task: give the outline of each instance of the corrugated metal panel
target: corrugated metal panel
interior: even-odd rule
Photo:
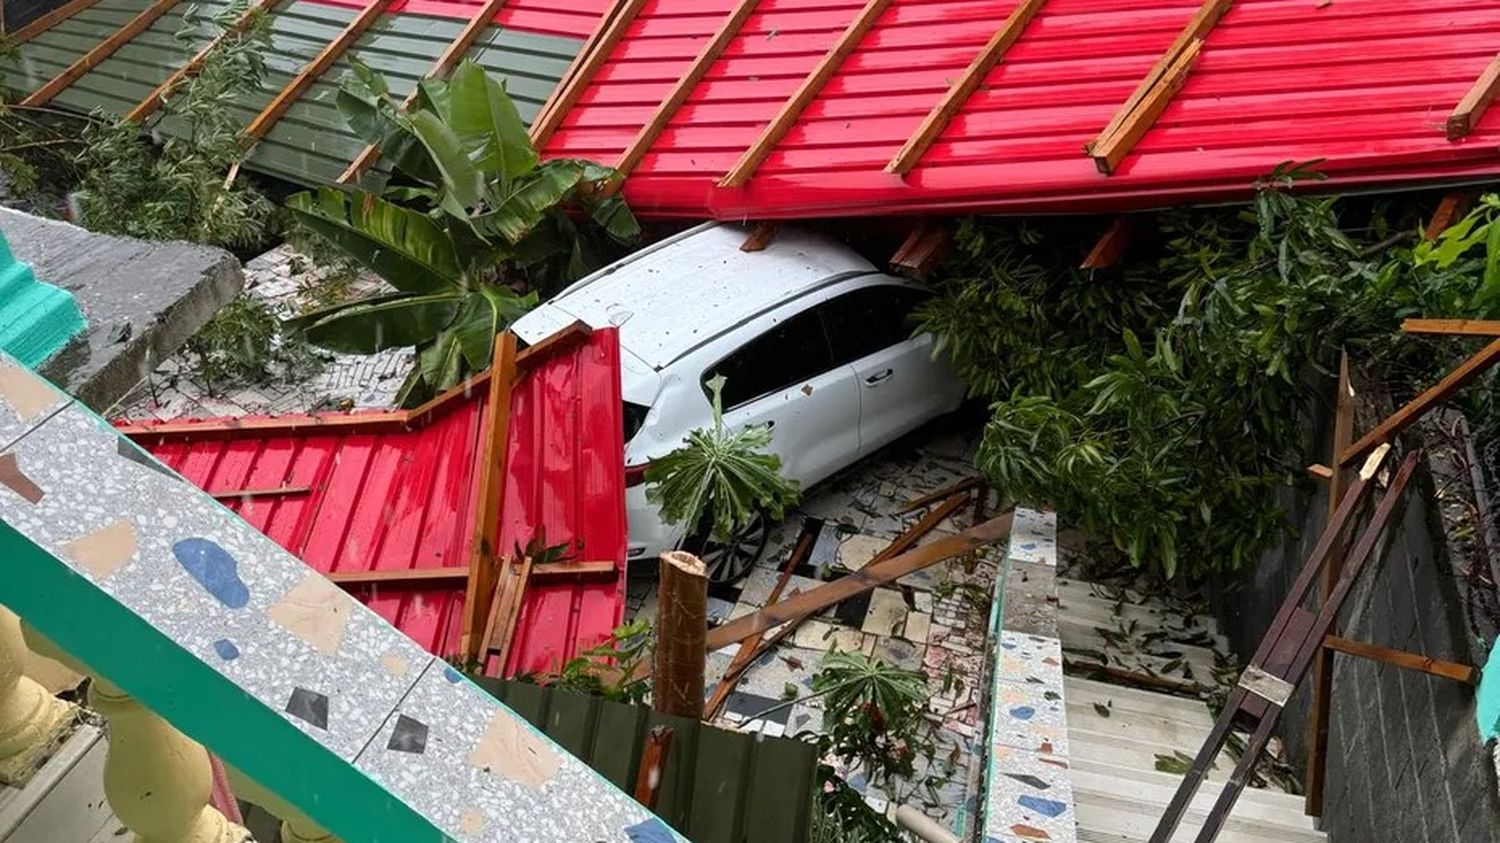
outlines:
[[[499,27],[534,33],[585,38],[592,33],[599,20],[610,5],[610,0],[574,0],[568,3],[559,3],[554,0],[508,0],[497,13],[494,22]],[[469,20],[484,0],[395,0],[391,7],[391,12]],[[317,0],[324,3],[358,7],[364,5],[360,0]]]
[[[204,420],[167,435],[150,431],[163,425],[149,423],[133,438],[188,480],[211,493],[307,486],[308,493],[225,499],[226,507],[322,573],[444,568],[467,566],[473,538],[479,461],[488,423],[481,393],[449,402],[429,423],[412,430],[391,423],[320,431],[317,421],[347,419],[343,414],[280,418],[310,422],[295,430],[262,427],[256,419]],[[625,579],[623,427],[617,330],[595,330],[587,341],[554,352],[527,368],[513,392],[498,544],[503,553],[543,535],[550,544],[569,542],[578,561],[613,561],[617,575],[606,579],[535,578],[527,590],[507,673],[546,671],[608,637],[623,616]],[[464,587],[417,587],[405,583],[360,589],[358,597],[430,652],[445,657],[459,652]]]
[[[737,218],[966,210],[1108,210],[1247,194],[1254,179],[1282,162],[1320,159],[1337,184],[1389,184],[1500,173],[1500,109],[1492,109],[1468,139],[1452,144],[1444,138],[1443,120],[1493,57],[1500,39],[1500,5],[1488,0],[1442,0],[1416,5],[1395,0],[1346,0],[1322,5],[1299,0],[1238,0],[1209,35],[1186,84],[1113,176],[1100,175],[1081,147],[1096,136],[1201,5],[1193,0],[1050,0],[906,179],[884,172],[884,167],[1015,5],[1017,0],[894,0],[743,189],[715,186],[861,9],[861,0],[764,0],[659,138],[625,186],[636,210],[658,215]],[[701,0],[685,13],[679,3],[650,1],[549,145],[549,152],[614,162],[728,13],[734,0]]]
[[[189,481],[210,492],[310,486],[308,494],[225,499],[224,505],[321,573],[465,566],[472,537],[473,492],[484,412],[482,400],[465,401],[420,430],[290,434],[249,430],[226,432],[217,420],[204,421],[202,434],[155,438],[138,435],[137,441]],[[360,599],[430,652],[444,657],[458,651],[463,592],[450,586],[417,588],[403,586],[364,590]]]
[[[53,11],[63,5],[68,0],[0,0],[0,22],[3,22],[3,32],[14,32],[42,16]]]
[[[589,341],[558,355],[517,383],[512,402],[498,541],[499,553],[509,553],[537,538],[552,546],[566,543],[574,559],[581,561],[613,561],[619,574],[613,579],[575,582],[536,578],[529,583],[505,675],[558,670],[576,651],[604,641],[622,620],[625,602],[626,522],[625,518],[623,417],[617,328],[594,331]]]
[[[818,758],[815,745],[788,738],[775,738],[721,730],[692,719],[662,715],[645,708],[522,683],[483,679],[478,683],[617,786],[632,792],[646,733],[658,724],[672,727],[674,736],[655,813],[696,843],[800,843],[807,838]]]
[[[254,149],[249,167],[295,182],[314,184],[334,181],[365,145],[349,130],[335,103],[340,82],[352,69],[351,56],[384,73],[397,97],[409,93],[464,26],[466,17],[405,12],[384,15],[283,117]],[[162,15],[153,25],[58,95],[55,102],[86,113],[98,109],[114,114],[125,113],[192,55],[207,39],[184,42],[176,38],[190,4],[184,3]],[[540,109],[583,44],[579,37],[525,31],[507,26],[491,26],[478,39],[468,55],[506,83],[524,120],[530,121]],[[270,13],[271,47],[266,52],[267,72],[258,91],[234,104],[233,111],[244,126],[356,15],[355,7],[314,0],[291,0]],[[5,86],[21,92],[35,90],[150,4],[148,0],[103,0],[23,44],[18,63],[0,62]],[[207,15],[225,7],[225,0],[209,0],[195,4]],[[182,132],[182,123],[169,117],[157,124],[164,133]],[[590,17],[583,11],[598,0],[583,0],[581,7],[563,17]]]

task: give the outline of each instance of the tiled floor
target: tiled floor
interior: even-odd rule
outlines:
[[[931,690],[929,709],[939,747],[932,761],[917,765],[937,779],[930,790],[920,782],[871,783],[859,769],[845,770],[845,778],[875,806],[884,810],[893,796],[953,825],[964,800],[977,738],[982,730],[975,678],[979,676],[993,585],[1002,548],[981,552],[976,559],[945,562],[835,606],[808,621],[746,671],[719,720],[720,725],[791,735],[821,731],[824,714],[821,698],[783,704],[809,695],[813,675],[829,649],[859,650],[892,664],[926,672]],[[714,586],[710,592],[712,622],[762,608],[797,540],[804,515],[826,519],[807,564],[796,570],[783,597],[859,569],[928,511],[897,514],[909,500],[942,488],[972,474],[972,450],[976,431],[957,420],[944,420],[892,446],[809,492],[800,507],[772,534],[766,553],[748,576],[732,586]],[[655,579],[644,577],[631,580],[629,613],[633,616],[655,616]],[[969,527],[974,519],[972,506],[958,510],[922,543]],[[709,686],[717,682],[737,648],[733,646],[709,655]]]

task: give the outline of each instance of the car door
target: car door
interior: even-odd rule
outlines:
[[[867,454],[921,425],[946,409],[953,399],[952,373],[932,355],[932,337],[928,334],[913,335],[916,326],[911,318],[912,310],[932,295],[921,288],[894,284],[878,284],[834,295],[822,308],[835,361],[852,366],[860,402],[859,454]]]
[[[764,423],[772,425],[771,451],[781,457],[783,474],[810,486],[856,458],[859,445],[859,401],[852,368],[834,363],[821,317],[813,310],[790,311],[767,322],[756,323],[736,333],[742,340],[736,349],[705,369],[703,383],[720,374],[726,378],[723,395],[725,425],[734,428]]]

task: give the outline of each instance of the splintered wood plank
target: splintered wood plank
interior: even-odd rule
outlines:
[[[533,145],[539,149],[551,138],[603,65],[608,61],[616,46],[645,4],[646,0],[616,0],[583,47],[533,122],[530,133]]]
[[[1490,62],[1455,108],[1446,121],[1446,136],[1449,141],[1458,140],[1468,135],[1500,92],[1500,53]]]
[[[1188,68],[1208,34],[1230,8],[1234,0],[1206,0],[1173,42],[1114,115],[1096,139],[1086,147],[1101,171],[1108,174],[1145,132],[1185,81]]]
[[[365,32],[389,7],[391,0],[370,0],[369,4],[336,35],[252,120],[243,132],[248,138],[261,139],[271,130],[287,111]]]
[[[904,175],[912,169],[941,134],[952,119],[977,90],[990,71],[1003,59],[1006,52],[1017,42],[1046,0],[1022,0],[927,115],[885,168],[888,173]]]
[[[156,0],[116,31],[81,56],[66,68],[23,99],[20,104],[27,107],[35,107],[45,104],[112,55],[121,47],[135,38],[151,26],[159,18],[178,4],[179,0]]]
[[[427,74],[427,78],[441,78],[449,74],[457,65],[505,4],[506,0],[486,0],[467,21],[464,27],[434,62]],[[349,184],[356,180],[378,159],[380,152],[378,144],[367,144],[335,182],[339,184]],[[403,103],[403,108],[410,108],[416,101],[420,89],[415,87]]]
[[[665,99],[661,102],[621,157],[615,168],[626,175],[636,166],[712,65],[721,55],[757,7],[759,0],[739,0],[731,11],[721,22],[714,35],[704,46]]]
[[[706,647],[711,651],[766,631],[780,624],[821,610],[837,603],[941,562],[1002,540],[1010,534],[1013,511],[1008,512],[974,527],[878,562],[872,562],[860,570],[736,619],[709,632]]]
[[[780,222],[769,221],[758,223],[742,244],[740,250],[744,252],[755,252],[762,251],[769,246],[780,229]]]
[[[505,331],[497,337],[494,344],[487,402],[485,438],[482,443],[475,509],[474,534],[470,549],[469,572],[465,593],[465,610],[460,633],[460,650],[470,662],[479,659],[490,640],[490,628],[480,628],[489,617],[493,623],[493,598],[498,578],[507,575],[498,557],[499,514],[505,471],[511,400],[516,368],[516,341],[513,332]]]
[[[1339,465],[1349,465],[1378,444],[1389,441],[1420,419],[1431,409],[1486,372],[1500,360],[1500,339],[1496,339],[1467,360],[1439,382],[1399,409],[1339,455],[1338,460]]]
[[[922,279],[928,276],[948,253],[954,231],[953,226],[930,220],[925,220],[916,224],[890,260],[891,267],[898,274],[907,278]]]
[[[869,31],[889,4],[891,0],[866,0],[866,3],[819,62],[782,106],[770,122],[733,167],[719,182],[719,187],[740,187],[747,183],[758,167],[795,124],[804,110],[822,90]]]
[[[100,0],[72,0],[67,3],[9,34],[8,39],[15,44],[23,43],[50,29],[57,24],[97,4]]]
[[[227,28],[203,47],[186,63],[175,70],[160,84],[125,115],[124,119],[128,122],[140,123],[160,109],[170,95],[185,81],[199,72],[209,55],[223,43],[241,36],[256,22],[275,8],[282,0],[260,0],[250,7]]]

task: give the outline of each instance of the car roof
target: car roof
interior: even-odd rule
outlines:
[[[781,229],[764,250],[749,252],[740,250],[749,232],[744,226],[706,223],[627,258],[575,284],[548,303],[593,327],[618,326],[621,346],[657,370],[706,341],[759,314],[814,289],[832,277],[876,271],[874,266],[842,243],[797,229]]]

